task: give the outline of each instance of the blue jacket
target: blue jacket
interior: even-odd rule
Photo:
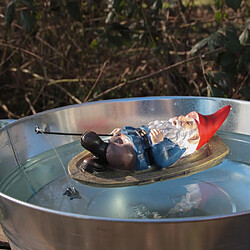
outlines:
[[[151,148],[152,155],[154,160],[154,164],[155,164],[159,167],[164,168],[168,167],[174,164],[182,155],[185,151],[185,149],[180,149],[180,147],[167,138],[166,138],[161,142],[157,144],[153,145],[152,144],[149,134],[150,134],[150,129],[146,126],[142,126],[141,129],[144,129],[147,133],[148,138]],[[136,165],[135,170],[145,170],[149,168],[150,167],[148,155],[146,151],[145,150],[145,145],[143,139],[136,133],[137,129],[129,126],[127,126],[122,129],[122,133],[128,137],[133,143],[136,154]]]

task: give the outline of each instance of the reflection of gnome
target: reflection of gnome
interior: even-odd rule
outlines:
[[[201,183],[195,183],[189,184],[184,186],[185,193],[178,202],[174,202],[175,204],[168,212],[167,217],[181,217],[185,216],[186,217],[193,216],[210,215],[215,213],[219,213],[220,211],[224,213],[227,211],[229,213],[234,211],[234,205],[229,195],[220,187],[213,183],[207,182],[203,182]]]
[[[87,132],[82,136],[81,141],[82,146],[91,152],[96,157],[90,158],[86,158],[83,163],[83,168],[88,171],[100,171],[105,170],[107,165],[113,168],[123,170],[144,170],[150,168],[153,164],[161,168],[165,168],[171,166],[182,157],[192,153],[206,144],[220,127],[230,112],[230,107],[229,105],[222,108],[212,115],[202,115],[194,111],[185,116],[174,117],[166,121],[154,121],[145,126],[138,128],[129,127],[127,126],[122,129],[114,129],[112,133],[113,135],[108,142],[104,142],[95,132]]]

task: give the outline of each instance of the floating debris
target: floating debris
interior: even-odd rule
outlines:
[[[65,195],[66,195],[70,197],[70,200],[76,199],[78,199],[76,198],[81,199],[81,197],[78,191],[73,187],[68,187],[64,193],[62,194]]]

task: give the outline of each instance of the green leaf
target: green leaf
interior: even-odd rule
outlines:
[[[231,52],[236,53],[240,53],[242,51],[243,47],[240,43],[239,40],[230,40],[225,43],[225,47]]]
[[[20,23],[22,27],[26,33],[30,33],[32,32],[34,27],[35,27],[36,21],[36,19],[34,15],[32,15],[30,11],[26,9],[25,10],[21,10],[20,13]]]
[[[120,6],[121,0],[113,0],[112,3],[112,5],[116,12],[117,11],[118,11]]]
[[[242,45],[250,45],[250,24],[248,28],[248,25],[243,31],[239,37],[239,40]]]
[[[216,32],[210,35],[208,42],[208,44],[210,51],[212,51],[218,48],[223,47],[226,41],[226,37],[219,31],[216,31]]]
[[[113,11],[110,11],[107,16],[105,22],[107,24],[112,23],[110,22],[114,19],[113,18],[115,15]]]
[[[217,23],[220,23],[222,18],[222,14],[221,11],[217,11],[215,14],[215,19]]]
[[[6,10],[5,17],[5,24],[7,28],[9,28],[14,19],[15,13],[15,1],[11,1],[8,5]]]
[[[170,7],[170,3],[169,2],[165,2],[164,0],[162,7],[163,10],[171,8]]]
[[[227,27],[222,30],[225,32],[226,38],[227,41],[226,41],[224,46],[231,52],[236,53],[240,53],[242,51],[243,47],[240,43],[238,36],[236,27],[232,25],[227,25]]]
[[[27,7],[33,11],[36,11],[36,6],[34,2],[34,0],[24,0],[20,1],[23,2]]]
[[[128,40],[127,41],[131,39],[130,36],[130,32],[129,28],[125,25],[123,25],[117,22],[114,22],[110,24],[107,27],[107,32],[110,32],[111,35],[115,37],[118,36],[124,40]]]
[[[50,9],[53,11],[59,11],[61,7],[63,4],[61,0],[50,0]]]
[[[239,92],[242,96],[246,98],[246,100],[250,100],[250,87],[248,86],[246,86],[242,88]]]
[[[250,49],[247,50],[240,56],[238,64],[238,71],[243,74],[248,71],[250,70]]]
[[[90,44],[90,48],[92,49],[94,49],[98,46],[98,42],[96,38],[93,40],[92,41]]]
[[[211,86],[212,91],[211,92],[213,97],[225,97],[223,98],[227,97],[227,96],[224,89],[220,87]]]
[[[236,65],[236,55],[230,52],[224,52],[219,55],[219,64],[224,72],[232,73],[232,74],[236,73],[237,68]]]
[[[193,55],[199,50],[206,46],[208,43],[209,38],[205,38],[203,39],[194,45],[192,49],[191,49],[189,53],[192,55]]]
[[[130,3],[127,10],[127,14],[126,15],[128,19],[129,17],[129,19],[133,17],[133,14],[137,11],[137,7],[136,4],[134,4]]]
[[[160,8],[161,10],[162,6],[162,0],[155,0],[155,1],[152,7],[155,12],[158,12]]]
[[[232,25],[228,25],[223,29],[221,30],[224,31],[226,35],[226,38],[229,40],[233,39],[234,40],[238,40],[237,31],[236,27]]]
[[[224,0],[217,0],[216,3],[216,7],[217,9],[221,9],[224,3]]]
[[[113,36],[109,35],[107,36],[108,40],[108,43],[109,41],[110,45],[117,47],[121,47],[122,45],[122,41],[121,37],[117,36]]]
[[[121,24],[117,22],[113,22],[115,23],[108,24],[106,28],[107,29],[106,32],[108,40],[109,43],[117,47],[119,47],[123,45],[130,45],[131,41],[130,32],[129,28],[125,25],[121,25]]]
[[[231,8],[235,11],[238,11],[236,10],[240,7],[242,0],[226,0],[225,2],[227,6]]]
[[[224,88],[231,86],[236,80],[234,75],[232,74],[227,73],[223,72],[214,72],[213,75],[213,79],[216,84],[221,87]]]
[[[79,4],[75,2],[69,2],[67,1],[66,7],[68,11],[68,12],[72,18],[73,18],[77,21],[81,21],[82,19],[82,15],[81,13]]]

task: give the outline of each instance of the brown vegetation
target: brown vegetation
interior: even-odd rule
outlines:
[[[12,0],[0,5],[0,118],[18,118],[56,107],[102,99],[162,95],[215,96],[250,100],[249,69],[250,47],[250,24],[246,17],[249,16],[249,2],[238,0],[217,0],[205,5],[198,4],[195,0],[161,1],[137,1],[133,0],[125,1],[120,0],[104,1],[77,1],[49,0],[42,1],[24,0]]]

